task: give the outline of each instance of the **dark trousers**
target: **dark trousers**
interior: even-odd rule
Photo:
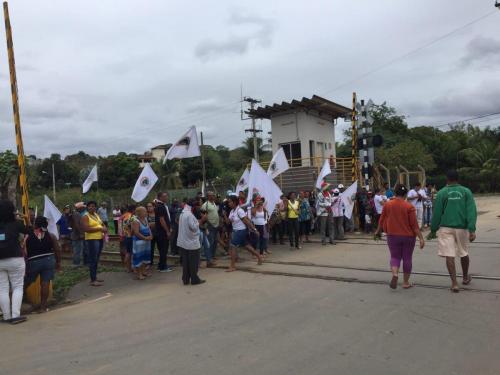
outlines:
[[[103,245],[103,240],[85,240],[86,245],[88,253],[88,263],[91,282],[96,281],[98,264],[102,249]]]
[[[163,270],[167,268],[167,254],[169,246],[169,239],[164,235],[158,235],[156,238],[156,242],[158,247],[159,257],[158,269]]]
[[[280,244],[284,244],[284,235],[286,231],[287,221],[283,220],[279,223],[274,225],[272,229],[271,228],[272,236],[272,241],[275,245],[277,242],[277,238],[279,235],[279,240]]]
[[[172,230],[171,239],[170,250],[172,255],[179,255],[179,248],[177,247],[178,229],[177,227],[173,227]]]
[[[154,258],[155,248],[157,244],[156,236],[154,236],[152,241],[151,242],[151,248],[150,263],[152,267],[154,264]]]
[[[117,220],[112,221],[114,222],[114,226],[115,234],[119,234],[119,221]]]
[[[298,218],[290,218],[289,217],[288,222],[289,234],[288,232],[291,247],[299,247],[299,225]]]
[[[217,227],[209,226],[208,231],[208,238],[210,249],[211,254],[211,258],[215,257],[216,253],[217,245],[217,238],[219,230],[219,228]]]
[[[182,278],[184,285],[190,284],[197,284],[200,282],[200,278],[198,276],[198,271],[200,260],[200,249],[194,250],[188,250],[178,247],[181,254],[183,271]]]

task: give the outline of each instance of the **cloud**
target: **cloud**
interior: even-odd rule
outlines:
[[[217,99],[213,98],[208,98],[210,99],[205,99],[193,102],[194,103],[189,104],[186,110],[187,113],[202,114],[206,113],[215,112],[225,109],[227,106],[220,104]]]
[[[415,117],[423,116],[446,117],[468,117],[499,112],[500,108],[500,80],[488,80],[472,88],[467,89],[462,88],[436,98],[425,103],[413,103],[407,106],[407,107]]]
[[[500,40],[489,37],[479,36],[471,40],[467,45],[465,55],[461,59],[459,64],[463,67],[470,66],[476,64],[486,68],[497,68],[500,61]]]
[[[228,23],[240,29],[250,25],[251,30],[246,30],[240,35],[231,35],[226,40],[220,41],[209,39],[205,39],[196,46],[195,50],[195,54],[200,60],[205,61],[226,55],[244,55],[250,48],[254,44],[264,48],[269,47],[272,42],[272,37],[274,33],[274,25],[270,19],[260,17],[255,15],[251,16],[243,15],[233,12],[231,15]]]

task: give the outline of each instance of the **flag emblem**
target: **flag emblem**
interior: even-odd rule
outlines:
[[[271,163],[270,168],[270,170],[274,172],[275,170],[276,172],[277,167],[276,162],[272,162],[274,163]]]
[[[143,187],[148,187],[150,185],[150,181],[149,177],[145,176],[140,180],[140,185]]]
[[[246,182],[244,178],[241,178],[239,182],[239,185],[242,186],[246,185]]]
[[[178,141],[176,145],[179,146],[184,146],[189,147],[191,141],[190,137],[187,136]]]

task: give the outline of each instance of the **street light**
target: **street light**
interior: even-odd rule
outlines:
[[[52,178],[53,192],[53,196],[54,204],[56,201],[56,192],[55,175],[55,170],[54,163],[52,163]],[[42,174],[50,175],[49,173],[45,171],[41,171]]]

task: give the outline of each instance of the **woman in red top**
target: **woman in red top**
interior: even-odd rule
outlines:
[[[398,184],[395,188],[395,199],[387,202],[383,207],[383,209],[375,236],[379,237],[382,231],[387,234],[387,241],[391,256],[390,264],[392,273],[392,278],[389,286],[393,289],[397,288],[398,277],[401,260],[403,261],[403,268],[404,278],[403,289],[409,289],[413,285],[409,283],[412,267],[412,258],[417,236],[419,239],[421,250],[425,244],[416,219],[415,208],[405,200],[408,190],[404,185]]]

